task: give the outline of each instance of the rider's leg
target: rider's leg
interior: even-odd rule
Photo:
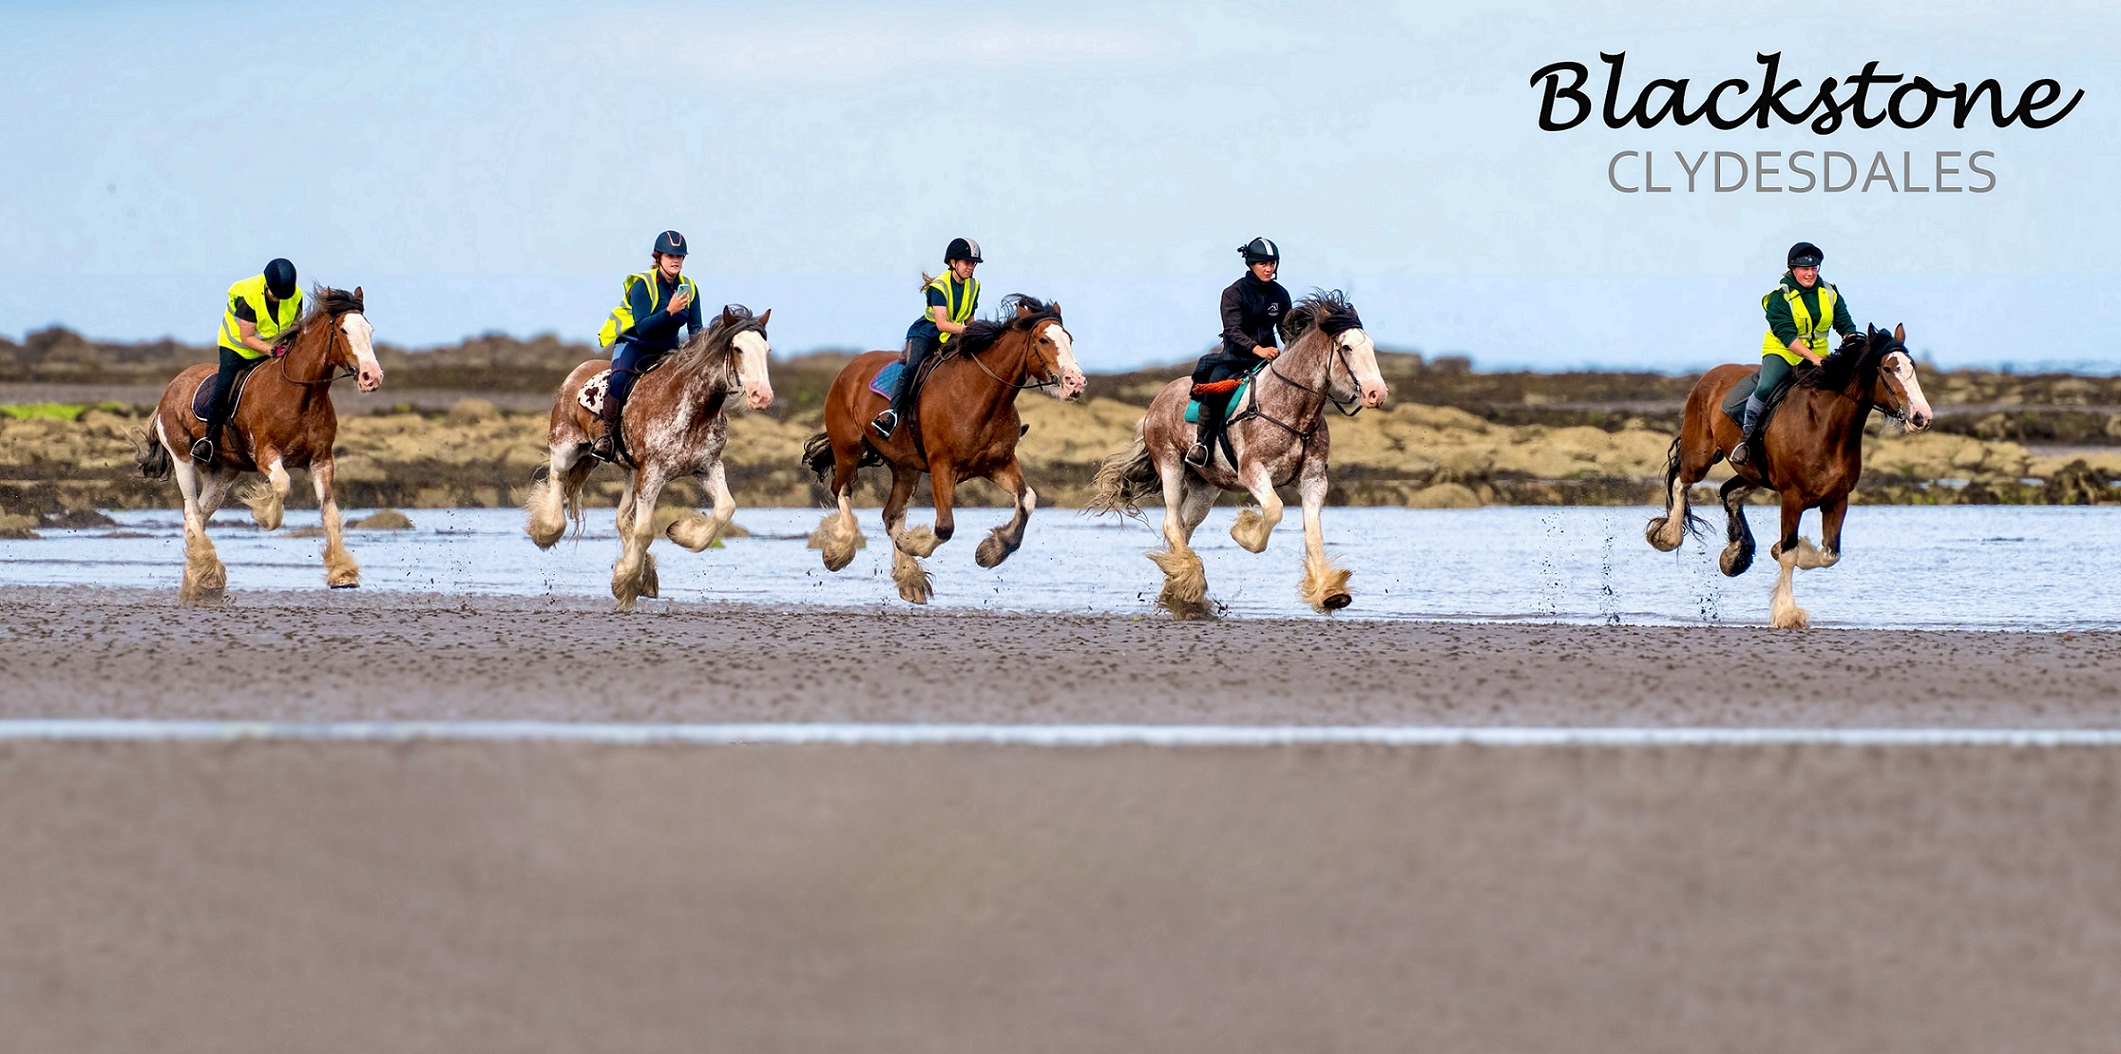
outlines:
[[[939,348],[939,340],[931,337],[916,337],[909,339],[905,365],[900,374],[890,407],[878,415],[873,425],[884,438],[889,438],[914,407],[917,394],[916,383],[922,364]]]
[[[1223,385],[1234,379],[1239,371],[1235,366],[1227,364],[1215,364],[1195,371],[1193,397],[1200,405],[1195,442],[1186,454],[1185,461],[1197,467],[1206,467],[1213,459],[1213,446],[1220,437],[1231,401],[1234,397],[1234,390],[1218,392],[1204,392],[1199,389],[1203,385]]]
[[[212,461],[230,413],[229,399],[236,377],[249,362],[244,357],[227,348],[220,348],[218,371],[212,382],[214,386],[208,421],[203,437],[192,445],[191,458],[203,463]]]
[[[1741,443],[1731,452],[1730,459],[1734,464],[1744,464],[1758,447],[1760,422],[1766,407],[1772,400],[1775,392],[1788,383],[1792,375],[1792,366],[1779,355],[1764,355],[1756,386],[1745,404]]]
[[[612,371],[607,383],[607,388],[601,414],[604,430],[591,442],[591,454],[607,461],[615,457],[624,404],[637,377],[649,358],[635,342],[622,340],[614,349]]]

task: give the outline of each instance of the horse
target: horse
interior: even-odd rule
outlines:
[[[1906,345],[1904,325],[1887,332],[1872,327],[1848,338],[1818,365],[1801,364],[1746,464],[1733,466],[1734,475],[1720,487],[1720,500],[1727,515],[1727,543],[1718,560],[1722,574],[1734,578],[1750,568],[1756,545],[1742,509],[1745,499],[1761,487],[1777,491],[1781,499],[1780,534],[1770,553],[1781,567],[1771,601],[1771,624],[1777,628],[1806,628],[1810,614],[1793,602],[1793,571],[1834,566],[1842,556],[1841,537],[1850,494],[1861,477],[1864,427],[1874,407],[1915,433],[1928,427],[1933,417]],[[1689,490],[1741,440],[1740,426],[1721,409],[1733,385],[1758,372],[1756,367],[1730,363],[1708,371],[1693,388],[1685,406],[1682,430],[1671,446],[1665,476],[1666,512],[1648,521],[1645,538],[1658,551],[1673,551],[1704,525],[1689,507]],[[1817,547],[1798,533],[1804,511],[1819,508],[1822,543]]]
[[[1020,547],[1038,495],[1023,477],[1015,449],[1024,430],[1014,403],[1019,392],[1034,387],[1064,401],[1078,398],[1086,385],[1058,306],[1020,293],[1004,298],[998,318],[969,322],[961,335],[952,338],[929,371],[910,419],[887,440],[876,435],[869,424],[890,400],[872,390],[872,381],[899,353],[877,350],[858,356],[839,371],[826,398],[823,431],[806,443],[803,460],[837,500],[837,511],[826,515],[812,538],[828,571],[844,569],[864,542],[852,510],[852,486],[861,466],[888,465],[893,481],[882,515],[893,549],[893,579],[902,600],[924,605],[933,594],[932,577],[919,562],[954,535],[954,491],[964,481],[983,477],[1013,494],[1015,514],[976,547],[976,561],[984,568],[995,568]],[[906,529],[905,511],[923,472],[930,476],[935,514],[933,528]]]
[[[333,493],[336,412],[329,389],[340,376],[353,376],[360,392],[376,392],[385,377],[374,351],[371,326],[364,316],[364,290],[345,291],[317,286],[282,357],[252,366],[229,397],[236,401],[211,464],[197,465],[188,451],[207,427],[193,411],[196,392],[214,379],[218,366],[210,362],[185,368],[166,387],[158,404],[151,437],[144,430],[133,433],[136,465],[145,479],[166,480],[174,471],[184,502],[185,566],[179,593],[180,602],[196,605],[224,597],[227,573],[205,528],[243,472],[263,472],[268,486],[250,488],[242,497],[258,526],[269,531],[280,528],[291,483],[287,470],[307,468],[319,502],[325,538],[321,555],[329,588],[351,588],[359,585],[359,566],[343,545],[341,517]]]
[[[1189,377],[1172,380],[1152,399],[1130,448],[1105,460],[1097,471],[1086,511],[1140,517],[1139,499],[1161,488],[1166,549],[1146,554],[1166,575],[1156,603],[1179,620],[1212,617],[1203,565],[1189,540],[1223,490],[1244,490],[1260,507],[1241,511],[1230,533],[1240,546],[1255,554],[1264,551],[1285,507],[1275,488],[1295,483],[1301,500],[1306,548],[1299,598],[1320,613],[1330,613],[1350,604],[1349,571],[1339,567],[1324,553],[1321,514],[1328,487],[1329,434],[1323,410],[1329,401],[1346,416],[1383,405],[1388,395],[1371,338],[1364,332],[1355,309],[1340,292],[1316,292],[1298,302],[1280,324],[1285,350],[1254,373],[1248,388],[1233,401],[1226,427],[1236,464],[1215,443],[1206,469],[1183,461],[1196,429],[1184,420],[1191,384]]]
[[[709,548],[734,515],[735,501],[728,489],[722,455],[727,441],[727,397],[740,387],[749,408],[762,411],[774,401],[768,368],[770,347],[766,332],[771,310],[754,317],[746,306],[730,305],[707,327],[638,378],[625,405],[619,444],[631,461],[617,507],[616,525],[623,549],[614,567],[611,589],[620,612],[632,611],[638,597],[660,595],[655,561],[649,553],[658,497],[669,481],[689,475],[701,480],[714,506],[709,517],[692,515],[669,524],[664,534],[693,553]],[[555,394],[548,430],[548,462],[525,503],[529,514],[526,531],[539,549],[549,549],[565,534],[570,519],[579,531],[583,520],[582,488],[598,461],[587,454],[593,430],[602,423],[598,414],[582,404],[582,389],[609,369],[609,359],[583,361],[566,377]]]

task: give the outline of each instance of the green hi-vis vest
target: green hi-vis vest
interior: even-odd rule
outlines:
[[[628,275],[622,282],[622,294],[617,307],[610,315],[599,332],[599,346],[607,348],[613,345],[620,336],[632,330],[637,321],[632,314],[630,299],[631,290],[636,282],[646,282],[651,314],[660,308],[660,285],[657,279],[659,271],[652,268],[650,271]],[[699,292],[691,277],[680,274],[679,288],[689,294],[689,301],[698,302]]]
[[[1838,294],[1833,284],[1821,280],[1817,287],[1819,317],[1814,319],[1805,307],[1800,290],[1780,285],[1761,300],[1763,311],[1778,293],[1786,298],[1792,310],[1792,318],[1798,333],[1815,354],[1823,356],[1828,352],[1827,334],[1831,333]],[[1803,363],[1803,358],[1778,340],[1771,327],[1764,337],[1762,354],[1779,356],[1792,365]]]
[[[979,299],[980,285],[976,278],[965,282],[963,300],[957,300],[956,286],[947,268],[944,273],[935,277],[926,288],[939,290],[945,299],[946,317],[955,324],[962,326],[972,319]],[[939,343],[946,344],[953,335],[944,331],[939,337]],[[922,319],[933,320],[930,312],[924,307]]]
[[[243,345],[238,319],[234,311],[235,303],[240,300],[249,306],[254,317],[257,336],[269,344],[293,329],[300,317],[304,299],[299,286],[290,298],[279,301],[277,313],[267,310],[266,278],[262,274],[233,284],[228,290],[218,344],[248,359],[261,359],[265,354]]]

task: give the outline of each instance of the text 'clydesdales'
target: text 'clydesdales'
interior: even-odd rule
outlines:
[[[1762,69],[1757,83],[1744,78],[1726,79],[1695,96],[1689,79],[1651,79],[1630,97],[1624,85],[1626,53],[1601,53],[1605,78],[1601,106],[1586,91],[1591,68],[1574,61],[1552,62],[1533,73],[1529,84],[1542,90],[1538,128],[1555,133],[1577,128],[1597,114],[1608,129],[1655,128],[1667,120],[1682,127],[1704,122],[1718,130],[1787,126],[1825,137],[1849,129],[1917,129],[1944,115],[1958,131],[1984,119],[1993,128],[2045,129],[2065,119],[2084,99],[2084,90],[2068,91],[2051,77],[2031,81],[2012,100],[1996,79],[1940,85],[1925,77],[1879,72],[1880,61],[1866,62],[1859,73],[1845,78],[1827,77],[1808,91],[1800,78],[1780,79],[1781,53],[1755,55]],[[1624,150],[1611,155],[1605,173],[1608,185],[1620,193],[1704,192],[1809,193],[1988,193],[1997,187],[1994,150],[1795,150]]]

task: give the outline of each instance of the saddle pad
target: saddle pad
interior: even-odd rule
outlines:
[[[578,394],[578,404],[592,414],[600,416],[609,386],[609,381],[612,371],[607,369],[596,374],[585,383]]]
[[[1229,396],[1226,406],[1236,407],[1247,392],[1257,372],[1256,369],[1243,377]],[[1199,400],[1189,400],[1183,419],[1188,423],[1198,423],[1201,407]]]
[[[870,390],[888,399],[895,395],[898,381],[905,368],[904,361],[894,361],[888,364],[875,375],[870,384]]]
[[[216,374],[209,372],[196,389],[191,401],[191,409],[197,421],[208,422],[211,407],[212,387]],[[236,376],[230,397],[229,418],[233,420],[250,377],[256,369],[254,365],[243,368]]]
[[[1743,425],[1744,411],[1746,403],[1757,387],[1759,373],[1755,372],[1734,383],[1722,404],[1722,411],[1734,422]],[[1795,383],[1785,383],[1781,389],[1771,394],[1762,410],[1762,428],[1771,417],[1793,387]]]

